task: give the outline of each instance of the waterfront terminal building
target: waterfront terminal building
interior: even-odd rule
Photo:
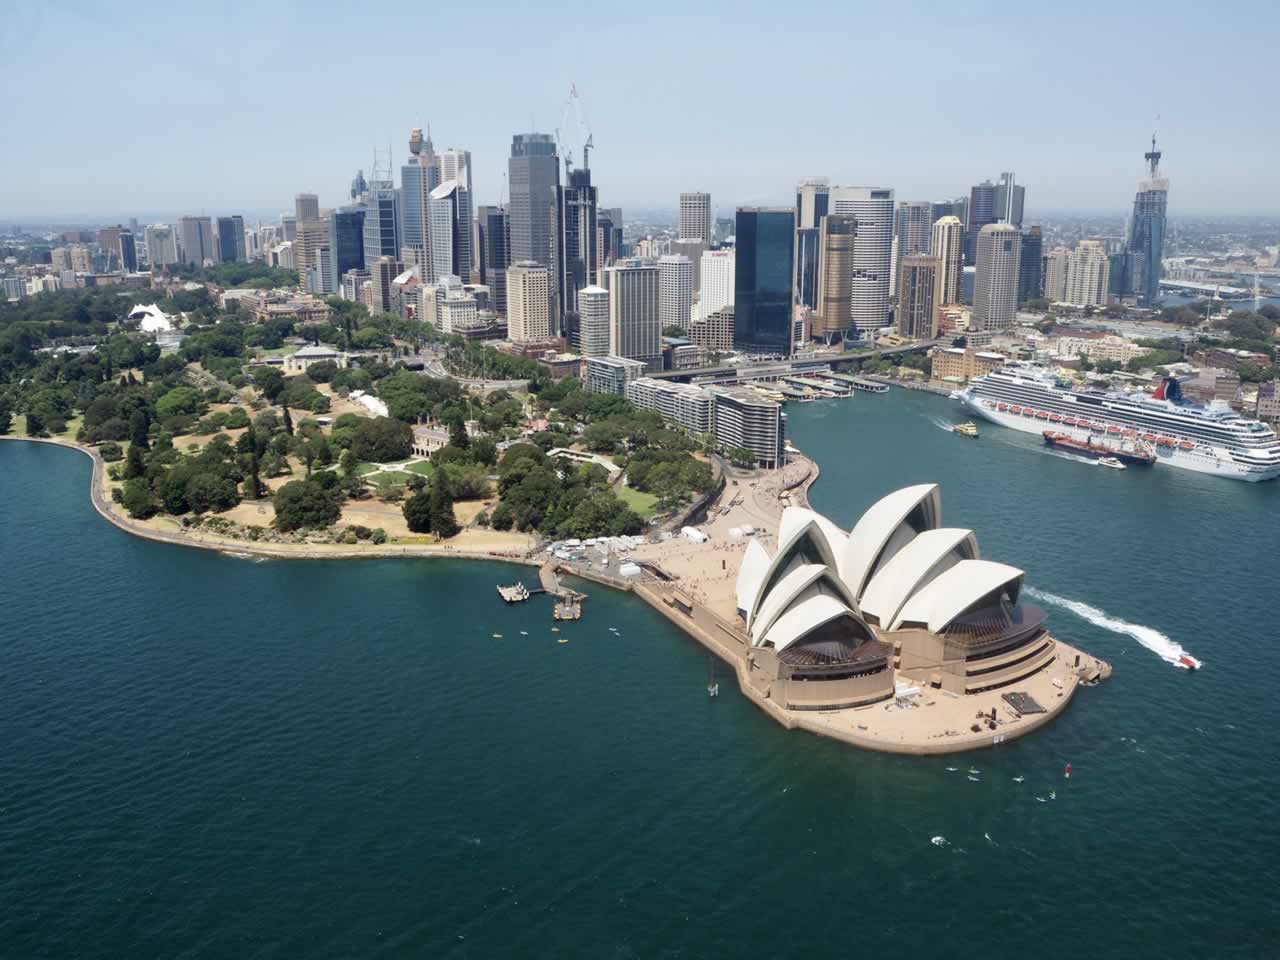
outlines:
[[[752,683],[778,705],[792,711],[832,711],[891,700],[905,689],[936,689],[962,697],[1026,683],[1054,662],[1058,645],[1046,629],[1043,610],[1021,603],[1022,570],[981,558],[976,537],[971,530],[943,527],[940,487],[927,483],[898,490],[875,503],[848,533],[812,510],[789,506],[782,515],[772,556],[757,540],[748,545],[736,582],[736,606],[741,628],[748,636],[747,666]]]

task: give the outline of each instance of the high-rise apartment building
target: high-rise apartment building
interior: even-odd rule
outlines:
[[[932,339],[936,336],[937,326],[936,292],[939,261],[931,256],[920,254],[910,254],[900,259],[897,287],[898,304],[896,314],[898,332],[904,336],[923,340]]]
[[[872,187],[833,187],[831,191],[831,212],[854,217],[856,221],[856,237],[853,244],[850,317],[853,330],[863,337],[887,325],[889,321],[890,279],[893,265],[894,197],[892,189]]]
[[[506,269],[508,337],[513,343],[521,344],[542,342],[548,340],[555,335],[552,326],[551,305],[552,287],[549,267],[529,260],[516,262]]]
[[[699,273],[700,287],[699,303],[700,313],[704,317],[734,303],[735,265],[736,250],[730,249],[703,251]]]
[[[428,198],[430,269],[426,279],[430,282],[447,275],[454,275],[470,283],[472,268],[472,228],[470,193],[459,180],[446,180],[433,190]]]
[[[851,289],[853,274],[853,249],[857,232],[857,221],[852,215],[828,214],[822,218],[819,230],[818,300],[815,317],[811,325],[810,337],[816,341],[829,342],[848,333],[851,322]]]
[[[393,312],[397,307],[394,284],[395,279],[404,271],[404,263],[393,256],[383,255],[367,263],[370,276],[370,301],[368,305],[371,312]],[[297,269],[302,273],[302,267],[298,264]]]
[[[300,193],[295,196],[295,216],[298,221],[319,219],[319,207],[317,195],[309,193]]]
[[[933,204],[929,202],[902,201],[898,203],[896,220],[897,252],[899,260],[912,255],[927,255],[930,251],[930,234]]]
[[[938,261],[937,281],[938,288],[935,294],[936,305],[952,305],[960,303],[960,283],[962,271],[963,225],[960,219],[950,214],[939,219],[932,225],[929,254]]]
[[[1050,251],[1044,259],[1043,297],[1051,303],[1065,302],[1070,253],[1068,248],[1060,246]]]
[[[506,290],[506,271],[510,261],[510,223],[507,208],[499,205],[485,205],[477,208],[477,235],[479,246],[477,259],[481,283],[490,286],[494,308],[499,313],[505,315],[507,309]]]
[[[1067,263],[1064,301],[1075,306],[1084,307],[1100,307],[1107,304],[1109,297],[1109,281],[1110,263],[1103,244],[1096,240],[1082,240],[1070,254]]]
[[[530,261],[552,267],[553,233],[552,222],[559,177],[559,165],[554,138],[548,134],[529,133],[514,135],[508,165],[509,209],[511,241],[511,257],[513,261]]]
[[[658,260],[659,292],[659,320],[661,329],[676,326],[686,330],[690,322],[694,291],[693,265],[689,258],[682,255],[667,255]]]
[[[578,291],[578,310],[579,320],[577,329],[578,339],[573,345],[576,352],[584,357],[606,357],[610,351],[610,326],[609,293],[607,289],[593,284]]]
[[[1043,290],[1043,236],[1041,227],[1033,226],[1022,232],[1019,286],[1019,303],[1041,298]]]
[[[299,275],[299,280],[307,291],[319,295],[328,295],[336,292],[337,278],[341,275],[334,273],[329,244],[329,223],[325,220],[298,220],[293,249],[296,269]]]
[[[94,272],[93,252],[88,246],[77,244],[70,247],[70,267],[73,272],[85,274]]]
[[[1148,176],[1139,182],[1128,227],[1127,247],[1135,255],[1133,284],[1140,306],[1153,307],[1159,303],[1159,287],[1163,272],[1162,258],[1166,233],[1166,227],[1169,180],[1159,175],[1159,163],[1162,155],[1152,136],[1152,150],[1143,156],[1148,165]]]
[[[181,245],[181,257],[184,264],[202,267],[207,261],[216,262],[212,222],[209,217],[184,216],[179,219],[179,237]]]
[[[605,271],[609,296],[610,324],[610,354],[644,362],[649,370],[661,370],[661,325],[659,313],[659,285],[658,268],[655,262],[636,258],[622,258]]]
[[[577,321],[577,291],[593,283],[598,274],[597,217],[597,189],[592,185],[590,168],[585,167],[566,171],[566,184],[555,188],[555,206],[553,220],[553,273],[556,285],[555,295],[557,319],[562,333],[570,334]]]
[[[736,213],[735,286],[735,344],[749,351],[790,355],[792,344],[793,268],[795,211],[790,208],[742,207]]]
[[[973,321],[977,330],[1003,330],[1013,326],[1016,316],[1021,248],[1021,234],[1017,227],[1010,224],[989,224],[980,229],[976,251],[977,259],[974,290]]]
[[[154,224],[146,227],[144,231],[144,238],[147,251],[147,259],[152,269],[168,266],[179,262],[176,237],[172,227],[164,224]]]
[[[698,240],[709,246],[713,241],[711,200],[710,193],[691,192],[679,194],[679,237],[683,239]]]

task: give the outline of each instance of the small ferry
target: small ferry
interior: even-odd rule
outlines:
[[[954,425],[950,427],[951,432],[964,436],[972,438],[978,438],[978,433],[976,425],[971,420],[964,423]]]
[[[1111,456],[1105,456],[1096,461],[1100,466],[1108,468],[1122,470],[1126,469],[1126,465],[1122,461],[1115,457]]]

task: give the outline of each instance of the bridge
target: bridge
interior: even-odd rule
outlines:
[[[802,376],[806,373],[827,373],[836,365],[926,351],[939,343],[935,340],[923,340],[911,344],[896,347],[774,361],[737,367],[727,366],[664,371],[646,375],[653,378],[681,382],[696,382],[701,385],[727,385]]]

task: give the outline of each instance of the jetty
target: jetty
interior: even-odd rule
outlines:
[[[503,601],[509,604],[524,602],[528,600],[531,594],[522,582],[518,582],[509,586],[498,585],[496,589]]]

